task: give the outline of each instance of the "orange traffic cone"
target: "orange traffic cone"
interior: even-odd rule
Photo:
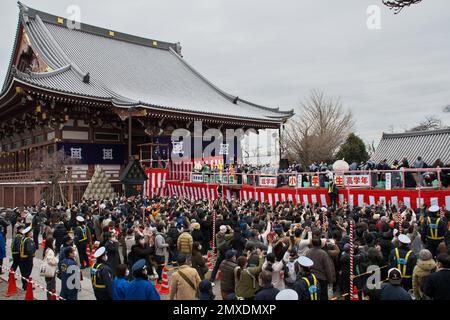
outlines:
[[[5,294],[6,297],[10,297],[17,294],[18,292],[14,271],[11,269],[9,273],[8,288],[6,293]]]
[[[162,281],[161,286],[159,291],[160,295],[168,295],[169,293],[169,280],[167,270],[165,265],[162,272]]]
[[[28,283],[26,291],[25,298],[26,301],[33,300],[34,300],[33,289],[32,279],[30,276],[28,279]]]
[[[358,291],[357,287],[355,286],[353,286],[353,290],[351,291],[353,291],[351,295],[351,299],[349,300],[353,301],[357,301],[359,300]]]

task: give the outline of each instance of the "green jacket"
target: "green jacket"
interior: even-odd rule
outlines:
[[[237,276],[237,272],[238,268],[236,268],[235,273],[235,282],[236,284],[235,293],[237,297],[246,298],[250,298],[254,297],[256,293],[260,288],[258,278],[260,272],[261,272],[264,261],[264,257],[260,257],[258,266],[254,267],[251,267],[241,270],[239,279]]]

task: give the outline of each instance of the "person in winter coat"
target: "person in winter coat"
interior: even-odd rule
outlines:
[[[52,300],[51,292],[56,289],[56,270],[58,263],[58,259],[55,255],[55,252],[53,246],[54,239],[51,237],[47,237],[45,241],[44,254],[43,265],[45,266],[43,270],[43,275],[45,279],[47,292],[47,300]]]
[[[208,280],[202,280],[199,285],[199,300],[203,300],[210,301],[215,299],[215,295],[213,293],[212,287],[212,283]]]
[[[63,255],[64,255],[64,259],[60,262],[60,266],[61,288],[60,296],[66,300],[78,300],[78,293],[81,289],[81,285],[76,279],[75,283],[78,285],[72,286],[68,286],[69,283],[72,283],[74,277],[80,279],[81,272],[79,267],[75,261],[76,249],[72,245],[61,250]]]
[[[202,247],[200,243],[198,242],[194,242],[192,252],[192,256],[191,260],[193,269],[196,269],[202,281],[205,277],[205,275],[208,271],[208,267],[206,264],[206,259],[202,256],[201,251]]]
[[[167,250],[169,246],[169,244],[167,244],[163,234],[164,234],[164,227],[161,223],[157,226],[157,230],[155,238],[155,258],[157,265],[157,269],[158,279],[161,279],[162,275],[163,266],[166,260]]]
[[[437,271],[429,275],[425,282],[423,293],[428,297],[434,300],[450,300],[450,254],[440,254],[437,258]]]
[[[329,284],[333,284],[335,281],[335,274],[334,265],[329,255],[321,248],[322,242],[320,238],[313,236],[311,243],[312,247],[306,252],[306,256],[312,260],[314,264],[312,268],[312,272],[317,278],[319,282],[322,289],[320,292],[320,300],[328,300],[328,294],[327,289]]]
[[[195,269],[187,265],[186,266],[187,257],[183,254],[178,254],[177,260],[179,268],[173,275],[171,280],[170,293],[170,300],[196,300],[198,297],[198,288],[201,281],[200,277]]]
[[[128,268],[126,264],[121,264],[117,266],[116,272],[116,276],[113,281],[112,288],[112,294],[113,300],[124,300],[127,288],[130,282],[128,280],[129,272]]]
[[[177,243],[177,251],[182,254],[186,255],[187,260],[188,264],[191,260],[192,251],[193,239],[190,233],[189,227],[185,227],[184,231],[182,232],[178,238]]]
[[[266,262],[264,264],[262,269],[267,272],[271,274],[272,283],[274,287],[281,291],[285,289],[285,285],[283,276],[284,272],[284,268],[287,263],[289,259],[290,251],[292,248],[292,244],[290,245],[288,250],[286,250],[281,260],[278,260],[273,252],[273,237],[269,236],[268,239],[269,244],[266,258]]]
[[[380,300],[412,300],[412,298],[408,292],[402,287],[402,278],[401,271],[395,268],[391,268],[388,272],[388,283],[382,283],[380,291]]]
[[[253,300],[256,293],[260,288],[258,281],[258,277],[264,263],[264,259],[262,251],[259,249],[257,249],[257,253],[259,260],[258,266],[252,267],[248,267],[247,262],[248,260],[246,256],[242,256],[237,259],[238,268],[235,269],[235,293],[237,297],[246,300]]]
[[[64,243],[64,239],[68,234],[68,232],[63,222],[61,221],[60,221],[55,225],[54,229],[53,236],[55,240],[55,253],[58,254],[60,253],[60,249],[63,243]]]
[[[124,300],[160,300],[160,296],[158,292],[153,285],[148,279],[146,263],[145,259],[141,259],[134,263],[132,267],[132,271],[134,278],[127,286],[125,292],[125,296]]]
[[[430,251],[426,249],[422,249],[419,254],[419,258],[413,271],[412,286],[414,294],[416,300],[422,300],[424,297],[423,293],[423,289],[424,283],[426,279],[436,268],[436,263],[434,260]]]
[[[354,279],[354,283],[358,290],[362,289],[364,286],[363,277],[358,276],[366,272],[367,260],[367,254],[359,249],[356,245],[354,249],[353,269],[354,275],[359,277]],[[347,293],[351,293],[350,284],[350,250],[351,248],[349,243],[344,244],[344,250],[342,254],[340,259],[341,271],[341,288],[342,292]],[[350,294],[345,297],[347,301],[350,298]]]
[[[144,259],[146,262],[147,270],[151,270],[152,266],[151,264],[150,257],[154,252],[153,248],[148,245],[145,241],[145,239],[143,235],[138,234],[134,237],[136,242],[131,248],[128,259],[129,261],[129,266],[131,267],[139,260]]]
[[[115,274],[116,272],[117,267],[121,262],[119,250],[119,243],[116,238],[115,236],[108,232],[105,232],[103,236],[105,241],[104,246],[105,247],[108,258],[107,264],[110,266],[112,274]]]
[[[254,300],[264,300],[268,301],[275,300],[276,295],[281,291],[279,289],[274,287],[272,283],[272,273],[267,271],[262,271],[259,275],[259,284],[261,288],[256,294]]]
[[[176,221],[172,220],[170,223],[167,233],[167,237],[166,241],[169,245],[169,261],[175,261],[175,260],[177,256],[177,241],[179,236],[179,232],[176,226]]]
[[[219,267],[221,274],[220,284],[222,299],[227,300],[229,295],[234,294],[235,290],[235,278],[234,271],[237,266],[236,260],[237,252],[234,250],[228,250],[225,254],[225,260],[222,261]]]

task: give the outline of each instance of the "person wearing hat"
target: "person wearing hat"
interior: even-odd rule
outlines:
[[[108,258],[107,256],[105,247],[101,247],[95,251],[94,256],[96,259],[96,263],[92,266],[91,273],[91,280],[93,287],[94,293],[97,300],[112,300],[112,290],[113,274],[110,267],[107,262]]]
[[[296,260],[297,278],[293,286],[293,290],[298,294],[298,300],[320,300],[321,296],[321,290],[322,290],[319,279],[317,277],[313,272],[312,274],[312,268],[314,264],[313,260],[305,256],[301,256]]]
[[[430,251],[426,249],[422,249],[419,253],[419,258],[413,271],[412,283],[415,300],[421,300],[425,297],[422,290],[427,277],[433,272],[434,272],[436,268],[436,264]]]
[[[75,260],[76,252],[76,248],[72,246],[68,246],[60,250],[64,258],[59,263],[59,277],[61,280],[61,288],[60,295],[62,299],[69,300],[78,300],[78,293],[81,288],[81,273],[80,269]],[[75,285],[72,284],[75,283]]]
[[[233,250],[228,250],[225,254],[225,260],[222,261],[219,267],[221,274],[220,284],[222,299],[226,301],[230,294],[234,293],[235,289],[235,278],[234,271],[237,266],[236,261],[237,251]]]
[[[439,255],[438,254],[436,268],[437,266],[437,271],[429,275],[425,281],[423,292],[427,297],[436,300],[450,300],[450,254],[444,253]]]
[[[281,291],[276,295],[275,300],[289,300],[294,301],[299,300],[299,297],[296,291],[292,289],[285,289]]]
[[[29,226],[22,230],[23,238],[21,239],[19,251],[19,268],[21,273],[22,279],[22,287],[25,291],[27,287],[27,280],[30,276],[32,271],[33,265],[33,259],[35,255],[36,249],[34,242],[32,238],[32,228],[33,227]]]
[[[87,255],[86,250],[90,237],[90,233],[88,229],[85,224],[85,219],[80,215],[76,217],[76,223],[77,225],[74,231],[74,243],[78,251],[79,257],[80,259],[81,269],[88,268],[90,267],[89,259]]]
[[[13,262],[10,269],[14,271],[14,273],[17,269],[19,265],[20,259],[20,246],[23,236],[22,231],[24,227],[22,224],[19,224],[16,229],[17,229],[16,235],[15,236],[12,241],[11,245],[11,249],[12,257]]]
[[[380,291],[380,300],[412,300],[411,295],[401,286],[402,282],[402,278],[401,271],[396,268],[391,268],[388,272],[388,283],[382,283]]]
[[[409,237],[403,234],[398,235],[399,247],[395,248],[390,252],[389,259],[389,264],[392,268],[396,268],[401,271],[402,279],[403,283],[402,284],[405,289],[408,290],[412,289],[412,275],[414,268],[416,264],[416,257],[414,253],[409,248],[411,241]]]
[[[422,238],[424,242],[427,249],[432,253],[434,258],[437,254],[437,248],[444,238],[446,231],[446,225],[444,221],[439,217],[439,207],[436,205],[431,205],[428,210],[428,217],[424,217],[422,232]]]
[[[181,253],[177,258],[177,262],[179,267],[173,275],[171,280],[170,291],[170,300],[196,300],[198,297],[198,288],[201,281],[200,277],[196,269],[193,268],[186,264],[187,260],[186,255]]]
[[[158,292],[153,285],[148,279],[147,268],[145,259],[141,259],[133,264],[132,269],[132,273],[134,278],[125,289],[125,296],[124,300],[160,300],[160,296]]]

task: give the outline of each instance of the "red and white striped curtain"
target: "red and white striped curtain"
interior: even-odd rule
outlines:
[[[189,181],[190,179],[190,175],[192,171],[194,166],[194,162],[172,162],[172,160],[169,164],[170,172],[170,180],[182,180]]]
[[[154,169],[146,169],[146,173],[148,180],[144,182],[144,195],[148,197],[162,196],[166,196],[166,185],[167,179],[169,175],[169,169]]]
[[[353,206],[362,206],[366,204],[372,205],[381,202],[398,205],[402,203],[411,208],[419,208],[422,204],[431,205],[436,205],[450,209],[450,192],[445,190],[420,190],[420,194],[418,190],[391,190],[339,189],[339,202],[347,202]],[[330,203],[326,188],[314,189],[274,188],[253,188],[245,185],[240,192],[240,198],[245,201],[252,199],[260,201],[266,201],[274,205],[278,201],[291,201],[295,204],[299,203],[308,204],[318,203],[323,206],[329,205]]]
[[[189,199],[200,200],[206,199],[215,201],[214,200],[218,198],[218,185],[214,184],[207,184],[184,182],[167,182],[168,195],[175,195],[179,197],[184,197]]]

